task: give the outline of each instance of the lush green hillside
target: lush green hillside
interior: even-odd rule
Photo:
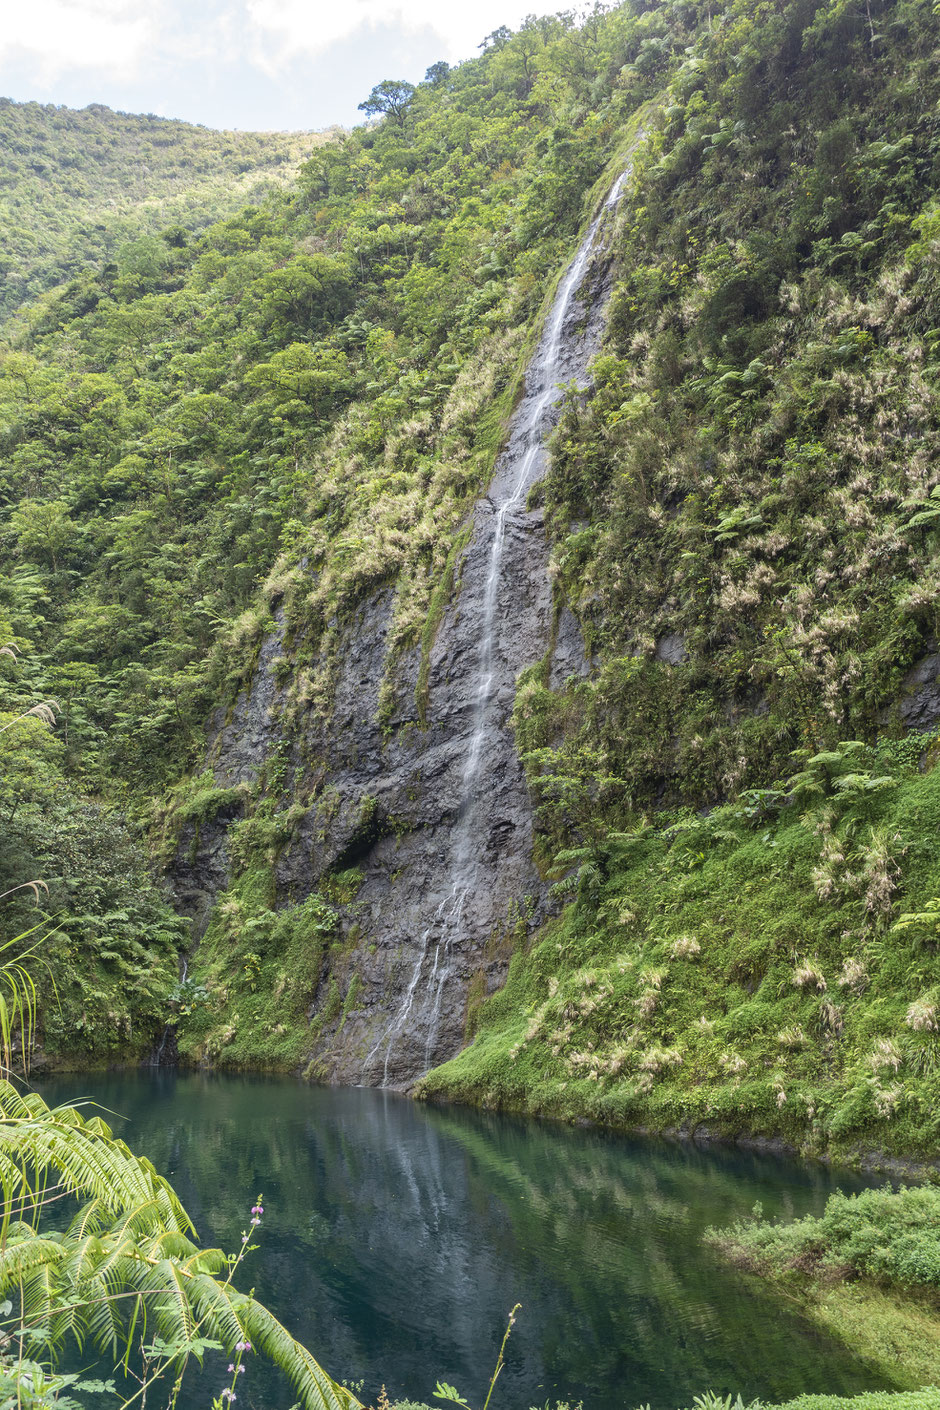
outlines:
[[[499,30],[476,61],[432,71],[398,113],[316,150],[297,183],[195,233],[173,229],[126,245],[21,310],[0,367],[1,609],[20,660],[3,659],[10,712],[53,697],[62,709],[54,739],[36,719],[3,733],[10,806],[3,886],[48,873],[72,885],[47,822],[50,796],[81,836],[117,804],[171,851],[180,830],[229,813],[236,883],[209,930],[199,1004],[185,1003],[184,1041],[217,1053],[239,1011],[238,1061],[298,1061],[308,1046],[310,982],[286,996],[279,977],[299,956],[319,974],[348,875],[280,917],[272,867],[292,828],[330,793],[317,760],[301,788],[275,749],[257,785],[234,794],[205,773],[205,721],[224,717],[278,612],[286,635],[274,674],[289,687],[285,720],[328,714],[335,654],[355,610],[382,589],[394,592],[387,668],[434,635],[472,505],[486,484],[541,309],[617,156],[644,130],[618,243],[609,332],[591,395],[568,398],[543,491],[558,599],[571,603],[593,654],[592,675],[554,691],[540,667],[519,682],[515,727],[539,809],[539,858],[569,908],[516,957],[506,991],[467,1015],[476,1043],[425,1090],[628,1123],[760,1130],[821,1146],[863,1144],[928,1153],[936,1148],[938,958],[935,776],[938,487],[940,20],[927,0],[674,3]],[[97,998],[81,1039],[90,1054],[113,1046],[125,972],[152,943],[152,921],[110,894],[80,912],[124,915],[121,945],[52,949],[54,973],[85,966]],[[154,993],[143,1005],[151,1041],[171,993],[172,922],[162,911]],[[329,987],[335,1017],[355,996]],[[409,728],[421,727],[423,677]],[[71,1020],[47,1036],[67,1046]]]
[[[423,1093],[606,1122],[720,1135],[780,1135],[809,1151],[878,1149],[935,1159],[940,1137],[940,1002],[937,919],[929,900],[940,893],[940,865],[935,840],[940,818],[940,770],[920,771],[917,751],[902,742],[825,751],[775,788],[751,790],[706,814],[671,814],[623,832],[596,833],[563,891],[577,888],[577,897],[526,953],[516,955],[506,988],[483,1008],[474,1044],[422,1082]]]
[[[915,3],[871,8],[848,4],[734,5],[670,88],[659,132],[633,190],[637,221],[620,248],[621,271],[595,397],[571,408],[559,433],[545,498],[554,534],[559,579],[603,664],[591,684],[554,701],[529,682],[518,708],[522,745],[532,752],[532,779],[554,763],[538,754],[561,722],[567,742],[562,760],[591,778],[593,747],[617,781],[617,806],[708,805],[786,769],[793,749],[933,724],[931,716],[903,716],[904,674],[935,649],[937,429],[940,128],[937,15],[930,5]]]
[[[163,118],[117,113],[97,103],[81,110],[0,99],[0,226],[3,230],[3,248],[0,252],[0,321],[43,291],[81,273],[85,267],[113,259],[122,247],[136,245],[136,255],[123,254],[144,267],[153,260],[153,237],[177,225],[188,231],[198,230],[256,198],[267,189],[294,179],[299,164],[328,134],[219,132]]]
[[[929,905],[940,889],[934,816],[936,587],[938,242],[936,195],[940,145],[936,15],[929,5],[732,7],[671,86],[659,132],[633,190],[637,219],[620,252],[622,272],[594,397],[571,404],[558,435],[544,498],[554,531],[558,577],[598,657],[593,678],[553,693],[535,669],[517,695],[517,733],[542,810],[544,862],[577,899],[527,956],[518,955],[509,987],[484,1010],[476,1045],[425,1084],[426,1090],[625,1122],[780,1133],[818,1147],[859,1142],[935,1154],[938,1056],[934,1007],[940,975]],[[904,911],[926,918],[899,932]]]
[[[12,886],[49,870],[29,829],[42,831],[43,797],[100,797],[142,818],[191,767],[200,773],[206,719],[252,670],[272,602],[283,599],[298,645],[294,665],[298,709],[318,698],[332,623],[379,583],[398,581],[397,639],[403,645],[420,635],[469,507],[487,479],[528,331],[580,225],[584,200],[634,115],[694,33],[697,14],[682,9],[637,17],[625,10],[578,30],[569,19],[533,22],[514,38],[496,34],[480,59],[451,71],[440,65],[412,97],[402,123],[389,119],[318,149],[292,192],[279,192],[194,236],[174,228],[132,243],[24,309],[0,362],[0,539],[5,571],[0,604],[20,661],[3,660],[11,712],[50,697],[62,708],[55,743],[44,739],[45,778],[19,727],[0,738],[17,760],[3,882]],[[120,977],[87,948],[96,992],[120,1005]],[[103,998],[83,1038],[93,1049],[113,1044],[116,1031]]]

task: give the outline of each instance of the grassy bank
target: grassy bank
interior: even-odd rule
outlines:
[[[709,1230],[705,1239],[738,1266],[798,1301],[804,1313],[828,1333],[845,1342],[897,1384],[914,1389],[936,1379],[940,1353],[940,1190],[925,1187],[898,1190],[874,1189],[855,1196],[831,1195],[822,1215],[779,1224],[763,1219],[758,1206],[753,1218],[725,1230]]]
[[[709,1393],[695,1397],[690,1410],[940,1410],[940,1389],[928,1386],[916,1391],[895,1393],[882,1391],[865,1393],[854,1397],[843,1397],[820,1394],[803,1395],[778,1406],[765,1405],[758,1400],[745,1406],[739,1397],[733,1403],[731,1397],[722,1397]],[[392,1406],[392,1410],[432,1410],[421,1402],[401,1401]],[[559,1402],[554,1410],[580,1410],[564,1402]],[[648,1410],[647,1406],[637,1410]]]
[[[708,814],[672,813],[626,833],[609,833],[567,856],[568,873],[555,890],[573,898],[513,961],[506,987],[482,1006],[475,1039],[459,1056],[423,1079],[418,1094],[621,1126],[781,1138],[805,1152],[852,1157],[868,1150],[932,1160],[940,1131],[940,968],[934,898],[940,891],[940,866],[932,840],[940,823],[940,775],[931,766],[931,750],[912,760],[909,741],[875,748],[850,743],[807,760],[776,788],[754,791]]]
[[[937,1388],[929,1386],[915,1392],[904,1392],[895,1394],[888,1392],[872,1392],[848,1398],[818,1394],[800,1396],[780,1406],[777,1410],[844,1410],[897,1410],[936,1410],[940,1403],[940,1392]]]

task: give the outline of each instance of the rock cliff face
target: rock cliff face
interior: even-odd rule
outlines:
[[[299,721],[284,733],[278,721],[286,693],[271,669],[282,645],[280,627],[264,642],[254,679],[227,719],[214,722],[210,758],[220,788],[252,780],[275,749],[287,760],[294,776],[316,773],[325,786],[276,864],[279,896],[300,901],[326,872],[358,867],[365,878],[346,916],[342,955],[332,959],[332,976],[342,993],[358,974],[354,1003],[320,1028],[312,1056],[321,1074],[333,1081],[407,1088],[428,1069],[452,1056],[464,1042],[469,995],[480,998],[503,982],[514,935],[545,914],[545,888],[532,863],[532,809],[510,726],[517,675],[549,652],[552,683],[589,669],[577,624],[569,609],[553,602],[542,516],[526,499],[545,469],[544,440],[554,421],[559,383],[583,382],[603,329],[609,278],[608,236],[619,196],[618,181],[559,285],[488,492],[477,504],[468,543],[455,573],[455,586],[432,648],[424,722],[417,719],[418,650],[395,666],[393,717],[379,720],[379,689],[385,675],[392,595],[387,589],[363,603],[340,652],[330,721]],[[223,815],[197,836],[182,837],[174,879],[179,900],[202,926],[229,867]],[[330,974],[321,974],[310,1017],[324,1004]]]

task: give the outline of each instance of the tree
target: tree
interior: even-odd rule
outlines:
[[[49,563],[54,572],[58,571],[59,563],[63,554],[74,542],[77,530],[75,524],[69,516],[69,505],[64,501],[56,499],[45,501],[27,500],[17,507],[10,516],[10,523],[17,537],[18,546],[23,557],[35,561]]]
[[[512,38],[512,30],[503,24],[485,36],[482,42],[477,47],[485,51],[491,48],[496,49],[502,49]]]
[[[54,798],[61,787],[62,777],[60,768],[62,747],[55,739],[48,727],[51,721],[48,714],[39,713],[42,707],[33,706],[30,710],[17,712],[0,711],[0,818],[7,830],[20,806],[47,802]],[[0,864],[0,879],[5,868],[11,838],[7,834]]]
[[[269,271],[254,282],[251,291],[258,301],[260,325],[280,341],[286,342],[295,340],[297,336],[310,337],[344,316],[351,306],[352,292],[349,270],[342,261],[322,254],[297,256],[278,268]]]
[[[373,88],[366,100],[357,107],[369,116],[390,116],[398,126],[403,128],[409,107],[416,91],[415,85],[403,80],[384,80]]]
[[[268,362],[259,364],[247,376],[248,385],[270,389],[283,410],[287,407],[296,408],[302,415],[308,411],[316,419],[328,408],[334,398],[349,387],[348,357],[340,350],[321,345],[294,342],[276,353]]]

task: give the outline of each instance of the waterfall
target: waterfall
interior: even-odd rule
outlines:
[[[444,872],[444,890],[435,906],[432,882],[423,898],[425,920],[415,927],[411,966],[400,1002],[361,1063],[361,1073],[384,1086],[415,1078],[454,1050],[453,1032],[441,1054],[441,1027],[449,982],[455,979],[471,929],[477,954],[484,953],[499,901],[512,902],[519,877],[507,879],[501,837],[509,824],[494,817],[493,794],[502,786],[525,794],[525,783],[508,727],[518,671],[546,650],[545,620],[550,610],[541,522],[526,509],[529,491],[545,474],[545,439],[556,421],[560,382],[584,379],[599,339],[603,310],[590,309],[591,333],[579,335],[571,326],[584,315],[577,296],[593,258],[601,250],[609,213],[619,200],[629,168],[619,176],[561,280],[526,377],[524,394],[510,424],[507,448],[498,462],[488,496],[477,506],[474,534],[461,571],[472,579],[460,596],[460,625],[452,625],[450,651],[462,670],[460,744],[463,760],[456,768],[457,815],[429,874]],[[520,644],[501,599],[514,574],[540,578],[534,651],[526,640]],[[528,556],[525,570],[506,565],[509,544]],[[440,696],[455,695],[456,687],[443,685]],[[513,630],[508,648],[504,640],[508,625]],[[531,855],[531,819],[526,842]]]
[[[159,1044],[152,1051],[144,1065],[149,1067],[176,1066],[178,1059],[176,1049],[176,1022],[172,1020],[165,1024]],[[181,955],[179,962],[179,985],[185,984],[188,973],[188,960],[186,956]],[[166,1053],[168,1042],[172,1045],[169,1060],[165,1062]]]
[[[337,640],[323,666],[330,677],[329,710],[293,711],[275,663],[284,650],[284,609],[262,643],[256,671],[230,710],[214,716],[209,759],[219,788],[260,780],[273,749],[284,749],[296,784],[313,800],[275,860],[277,897],[302,899],[323,878],[354,866],[359,878],[355,899],[340,911],[337,938],[316,975],[310,975],[310,1071],[327,1081],[408,1090],[429,1069],[454,1056],[468,1039],[478,1004],[504,984],[518,941],[549,915],[548,889],[535,864],[535,818],[511,723],[520,670],[543,661],[551,687],[591,669],[577,620],[558,600],[547,571],[548,552],[543,511],[528,495],[546,471],[545,439],[559,417],[559,384],[584,388],[604,331],[613,264],[608,237],[633,161],[627,160],[562,277],[544,321],[488,492],[477,500],[463,549],[450,561],[446,596],[439,581],[421,639],[404,640],[397,629],[395,588],[377,585],[336,619]],[[203,932],[214,898],[231,882],[231,856],[224,837],[233,820],[222,815],[210,825],[182,836],[174,864],[175,896]],[[630,159],[647,134],[636,127]],[[377,825],[363,829],[364,806]]]
[[[468,806],[462,810],[464,817],[471,813],[477,799],[480,765],[493,676],[494,622],[507,519],[525,503],[529,490],[544,474],[545,440],[555,421],[551,414],[559,398],[557,385],[565,368],[563,354],[568,343],[563,331],[593,252],[604,213],[617,204],[627,172],[620,174],[606,201],[602,212],[594,219],[562,281],[526,381],[527,399],[523,402],[518,433],[525,447],[509,491],[498,505],[488,565],[480,637],[480,670],[475,703],[476,721],[470,745],[464,777],[465,798]]]

